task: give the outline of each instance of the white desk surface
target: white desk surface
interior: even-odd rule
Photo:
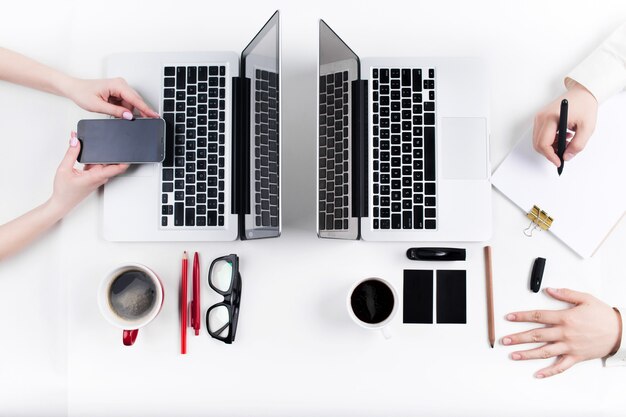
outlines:
[[[220,243],[108,243],[99,236],[99,195],[90,197],[49,233],[27,250],[0,265],[0,415],[143,416],[249,415],[334,416],[355,412],[361,415],[495,416],[558,415],[576,416],[623,415],[626,404],[626,368],[603,368],[599,360],[579,364],[561,376],[539,381],[531,375],[549,361],[512,362],[509,347],[488,348],[482,244],[468,244],[468,261],[451,267],[468,269],[468,325],[404,325],[400,310],[392,326],[393,338],[387,341],[352,324],[345,311],[346,290],[354,281],[369,276],[383,276],[402,293],[402,269],[450,266],[413,264],[403,256],[408,244],[318,240],[315,233],[315,85],[318,18],[324,18],[360,56],[484,55],[491,59],[492,77],[491,162],[495,168],[529,124],[535,111],[562,91],[562,77],[626,18],[626,3],[620,1],[573,2],[429,1],[344,2],[323,0],[308,3],[283,1],[202,2],[178,1],[136,2],[13,2],[0,13],[0,43],[80,77],[101,77],[103,57],[113,52],[159,50],[241,50],[276,8],[280,8],[283,37],[283,157],[284,235],[278,240]],[[611,304],[626,304],[624,255],[626,228],[623,221],[592,259],[583,261],[546,232],[529,239],[522,235],[527,220],[507,199],[493,191],[494,233],[490,242],[494,250],[496,336],[531,327],[504,321],[505,313],[517,309],[558,308],[563,305],[526,289],[532,260],[539,255],[548,258],[544,286],[564,286],[591,292]],[[88,114],[63,99],[0,82],[0,191],[0,224],[22,213],[48,197],[54,172],[66,148],[71,128]],[[204,327],[199,337],[189,336],[189,355],[179,355],[178,288],[181,251],[201,252],[204,284],[207,266],[214,257],[234,252],[240,255],[244,294],[236,343],[228,346],[209,338]],[[95,294],[105,272],[126,260],[147,263],[164,279],[166,304],[155,322],[141,332],[134,348],[122,347],[120,333],[99,315]],[[218,297],[203,287],[203,309]]]

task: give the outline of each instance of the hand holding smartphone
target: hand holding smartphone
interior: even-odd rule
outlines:
[[[158,118],[139,118],[134,120],[116,119],[105,119],[83,120],[79,121],[77,129],[77,136],[81,144],[81,151],[78,157],[78,162],[86,164],[110,164],[125,163],[129,164],[158,163],[162,162],[165,156],[165,120]]]

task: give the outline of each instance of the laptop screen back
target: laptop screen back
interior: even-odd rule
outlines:
[[[319,33],[319,43],[318,140],[318,233],[320,237],[356,239],[359,233],[358,218],[353,217],[352,206],[352,109],[352,81],[359,80],[359,58],[324,21],[320,20]]]
[[[245,49],[242,54],[242,72],[250,81],[250,110],[249,195],[249,211],[245,216],[244,232],[247,238],[277,237],[280,233],[280,134],[280,51],[279,12],[277,11],[264,26]]]

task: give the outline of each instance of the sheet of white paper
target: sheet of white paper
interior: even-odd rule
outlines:
[[[585,149],[570,161],[566,162],[562,175],[558,176],[556,167],[532,148],[532,129],[528,130],[492,176],[492,184],[527,214],[535,204],[555,219],[549,231],[584,258],[590,257],[622,216],[626,208],[626,171],[624,167],[626,160],[626,93],[620,93],[600,106],[596,129]]]

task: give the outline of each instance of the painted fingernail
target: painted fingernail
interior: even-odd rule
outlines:
[[[78,140],[76,136],[76,132],[72,131],[71,133],[70,146],[72,147],[76,147],[78,143]]]
[[[124,119],[128,120],[132,120],[133,118],[133,114],[131,112],[125,111],[127,112],[124,112],[122,116],[123,116]]]
[[[513,353],[511,356],[511,357],[513,360],[517,360],[521,359],[521,355],[517,353]]]
[[[567,161],[571,160],[574,156],[574,154],[570,152],[566,152],[563,157],[564,160]]]
[[[509,345],[511,343],[511,339],[507,337],[506,337],[502,339],[502,343],[505,345]]]
[[[544,378],[544,375],[540,373],[538,374],[536,374],[536,378],[540,379]]]
[[[516,316],[513,314],[509,314],[506,316],[507,320],[515,320]]]

